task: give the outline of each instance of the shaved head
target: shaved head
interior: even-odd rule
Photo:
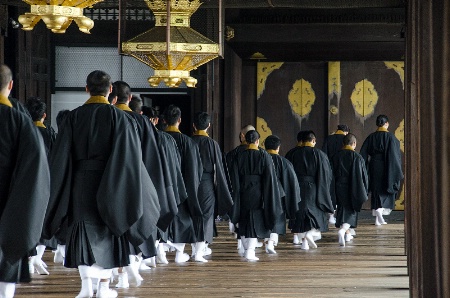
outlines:
[[[12,74],[11,70],[7,65],[1,64],[0,65],[0,90],[4,90],[12,80]]]

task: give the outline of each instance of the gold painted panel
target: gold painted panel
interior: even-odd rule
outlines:
[[[265,119],[261,118],[262,117],[257,117],[256,124],[256,129],[260,135],[260,146],[264,148],[265,148],[264,143],[265,139],[269,136],[273,134]]]
[[[257,65],[257,99],[259,99],[264,91],[267,78],[273,71],[279,69],[283,64],[283,62],[258,62]]]
[[[311,111],[316,99],[315,93],[312,87],[311,83],[303,79],[298,79],[293,85],[289,93],[288,98],[290,106],[291,106],[291,110],[295,117],[300,120],[304,117],[308,115]]]
[[[376,104],[378,103],[378,94],[376,90],[374,85],[368,80],[364,79],[355,84],[355,87],[350,97],[352,104],[357,116],[361,118],[360,120],[364,121],[368,118],[374,113]]]
[[[385,64],[388,69],[393,69],[399,76],[401,80],[403,88],[404,90],[404,62],[402,61],[390,62],[384,61]]]

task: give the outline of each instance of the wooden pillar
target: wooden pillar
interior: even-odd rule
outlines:
[[[229,47],[225,45],[224,75],[224,89],[223,93],[224,107],[224,150],[227,152],[236,147],[239,143],[239,135],[242,124],[241,121],[241,102],[242,70],[242,59]]]
[[[407,197],[409,202],[406,206],[406,228],[408,263],[411,297],[447,297],[450,290],[450,187],[449,183],[450,161],[450,78],[449,74],[450,62],[450,3],[446,0],[430,1],[414,0],[407,2],[408,8],[406,72],[406,112],[407,150],[405,154],[406,166],[405,180]]]

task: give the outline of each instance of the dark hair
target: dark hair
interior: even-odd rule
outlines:
[[[348,126],[344,124],[341,124],[337,126],[337,129],[342,131],[344,132],[348,132],[350,131]]]
[[[128,100],[131,94],[131,89],[129,85],[126,82],[122,81],[117,81],[112,84],[113,88],[113,91],[115,91],[115,95],[117,96],[117,103],[125,104]]]
[[[4,64],[0,64],[0,90],[3,90],[9,83],[12,79],[12,72],[10,68],[6,65]]]
[[[149,107],[144,105],[141,108],[141,110],[143,115],[148,117],[149,118],[155,118],[157,116],[157,112],[153,107]]]
[[[175,125],[177,122],[181,117],[181,111],[178,106],[172,105],[170,105],[165,109],[164,114],[164,118],[167,124],[170,125]]]
[[[378,127],[382,127],[383,125],[389,121],[388,117],[385,115],[379,115],[376,119],[376,124]]]
[[[68,109],[59,111],[56,117],[56,121],[58,129],[58,131],[60,130],[64,121],[67,117],[67,116],[70,112],[70,110],[66,110]]]
[[[29,112],[33,121],[38,121],[42,119],[46,110],[46,104],[38,97],[31,97],[26,101],[25,106]]]
[[[301,142],[303,138],[303,136],[305,133],[305,131],[299,131],[297,135],[297,142]]]
[[[276,150],[281,145],[281,141],[279,137],[275,135],[271,135],[267,137],[264,142],[264,147],[265,145],[266,150]]]
[[[311,130],[307,131],[304,131],[304,133],[302,137],[302,142],[310,142],[317,138],[316,137],[315,133]]]
[[[91,96],[105,96],[109,93],[109,89],[111,85],[111,78],[106,72],[98,70],[95,70],[88,75],[86,81],[86,86]]]
[[[143,103],[141,98],[139,96],[133,95],[129,104],[129,108],[133,111],[137,113],[140,113],[142,110]]]
[[[255,130],[249,130],[245,135],[245,139],[248,144],[254,144],[260,137],[259,133]]]
[[[207,129],[209,124],[210,124],[211,118],[209,114],[205,112],[197,112],[194,116],[194,124],[197,130],[203,130]]]
[[[344,136],[343,141],[343,145],[351,145],[351,144],[356,142],[356,138],[354,134],[348,133],[348,134]]]
[[[168,126],[166,122],[162,121],[162,117],[161,119],[160,117],[158,122],[155,126],[158,130],[165,131],[165,130],[167,127]]]

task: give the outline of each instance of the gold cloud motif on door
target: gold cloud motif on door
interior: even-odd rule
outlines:
[[[264,91],[267,78],[273,71],[279,69],[283,64],[283,62],[261,62],[257,63],[257,99],[259,99]]]
[[[256,124],[256,129],[260,135],[260,146],[264,148],[265,147],[264,144],[265,139],[269,136],[272,135],[272,131],[268,125],[265,119],[261,118],[262,117],[257,117]]]
[[[293,84],[292,88],[289,93],[288,98],[292,113],[299,120],[299,124],[301,124],[302,119],[309,115],[315,102],[316,98],[315,93],[312,87],[311,83],[303,79],[299,79]]]
[[[393,69],[399,76],[402,83],[402,86],[404,90],[404,63],[403,61],[389,62],[386,61],[385,64],[388,69]]]
[[[355,84],[355,87],[352,93],[350,98],[355,111],[357,116],[361,118],[360,120],[363,121],[370,117],[374,112],[376,105],[378,102],[378,94],[373,84],[369,80],[365,79]]]

